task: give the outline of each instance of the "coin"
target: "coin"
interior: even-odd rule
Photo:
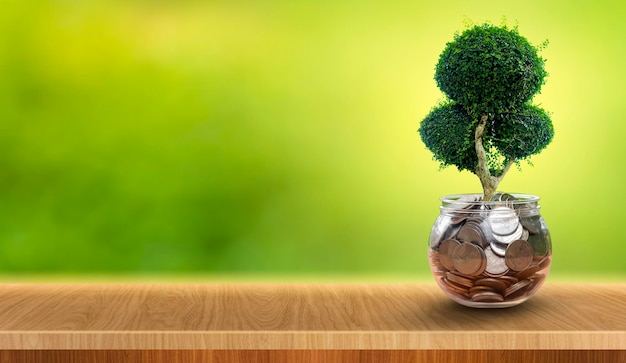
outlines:
[[[474,283],[475,286],[487,286],[497,291],[502,291],[508,287],[508,285],[504,282],[494,278],[483,278],[476,280]]]
[[[489,222],[485,217],[484,219],[478,223],[477,224],[481,231],[486,243],[489,243],[492,239],[493,232],[491,228],[491,226]]]
[[[469,289],[469,293],[470,295],[478,292],[482,292],[486,291],[495,292],[494,288],[493,288],[489,286],[478,285],[474,286]]]
[[[484,251],[486,259],[486,263],[485,272],[487,274],[496,276],[504,274],[508,271],[509,268],[506,264],[504,259],[498,256],[494,253],[490,247],[487,247]]]
[[[473,282],[472,279],[465,277],[453,272],[449,272],[446,274],[446,278],[450,281],[455,283],[461,286],[465,286],[469,288],[473,286]]]
[[[445,274],[447,271],[441,263],[439,257],[439,252],[430,250],[432,251],[429,251],[429,259],[432,273],[436,276]]]
[[[496,241],[501,243],[508,244],[518,239],[521,239],[524,230],[521,224],[518,224],[516,228],[511,234],[505,235],[499,235],[494,233],[492,236]]]
[[[529,231],[527,229],[523,229],[522,236],[521,235],[520,239],[528,241],[529,237]]]
[[[518,282],[508,287],[503,293],[504,297],[507,297],[519,291],[529,285],[531,281],[526,279]]]
[[[431,230],[429,241],[429,246],[434,249],[438,248],[439,243],[446,239],[448,234],[452,232],[449,227],[451,223],[452,217],[445,215],[441,215],[435,222]]]
[[[498,235],[509,235],[515,232],[519,224],[519,220],[514,210],[510,208],[506,207],[495,207],[489,214],[488,218],[493,232]]]
[[[454,263],[452,259],[453,253],[460,244],[461,243],[453,239],[449,239],[442,242],[439,247],[439,259],[442,265],[448,270],[454,270]]]
[[[492,242],[490,245],[491,250],[497,255],[501,257],[504,257],[506,250],[507,246],[508,245],[495,242]]]
[[[524,228],[528,230],[531,235],[538,234],[541,230],[541,217],[538,215],[533,215],[531,216],[526,216],[522,218],[520,218],[520,222],[524,227]]]
[[[445,277],[444,277],[440,280],[443,285],[444,285],[445,290],[450,293],[457,295],[463,298],[467,298],[468,297],[468,293],[467,288],[466,288],[455,283],[451,281]]]
[[[479,226],[474,222],[468,222],[457,232],[456,239],[463,242],[468,242],[476,244],[480,246],[483,246],[485,240],[481,230]]]
[[[530,266],[533,260],[533,252],[532,248],[528,242],[523,240],[516,240],[509,245],[506,250],[505,255],[505,259],[506,265],[510,268],[515,271],[522,271]]]
[[[494,194],[494,196],[489,200],[494,201],[504,201],[502,202],[510,201],[514,201],[518,199],[508,193],[498,192]]]
[[[517,199],[517,198],[509,194],[505,193],[503,193],[500,198],[500,201],[516,201]]]
[[[486,268],[487,264],[487,260],[485,255],[484,257],[484,250],[481,249],[481,252],[483,252],[482,264],[481,265],[479,268],[479,271],[481,271],[477,274],[484,274],[484,272]]]
[[[454,225],[458,225],[464,223],[468,218],[465,216],[459,216],[461,217],[456,217],[451,220],[451,224]]]
[[[544,269],[550,266],[551,262],[551,259],[548,255],[547,257],[543,257],[540,261],[539,259],[538,266],[541,268],[539,269]]]
[[[491,201],[501,201],[501,198],[503,193],[499,192],[498,192],[494,194],[490,200]]]
[[[545,256],[548,252],[548,248],[547,241],[542,233],[538,234],[536,234],[529,236],[528,241],[532,247],[533,250],[535,255],[541,256]]]
[[[516,274],[515,277],[519,279],[520,281],[531,277],[536,273],[542,269],[539,265],[532,265],[526,269]]]
[[[481,274],[484,270],[486,263],[486,258],[482,249],[474,244],[468,243],[461,243],[452,252],[452,258],[451,258],[455,268],[461,273],[467,275],[473,275],[473,276]]]
[[[502,276],[498,277],[498,280],[506,284],[507,286],[507,287],[518,282],[519,280],[519,279],[513,276],[505,275],[506,276]]]
[[[503,302],[505,298],[501,295],[495,292],[484,291],[482,292],[478,292],[470,295],[471,300],[477,302]]]

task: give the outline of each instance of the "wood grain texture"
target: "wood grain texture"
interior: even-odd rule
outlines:
[[[535,297],[521,305],[510,309],[479,310],[463,307],[451,301],[433,285],[353,284],[347,285],[278,284],[8,284],[0,286],[0,349],[38,350],[45,349],[127,350],[133,349],[198,350],[287,350],[300,349],[327,350],[502,350],[515,349],[538,350],[626,350],[626,284],[598,285],[545,285]]]
[[[441,363],[456,362],[473,363],[544,363],[548,362],[587,363],[626,363],[626,351],[593,351],[563,350],[515,351],[511,350],[497,351],[455,350],[434,351],[430,350],[418,351],[395,350],[391,351],[375,350],[341,350],[337,351],[327,350],[292,350],[212,351],[169,350],[163,351],[153,350],[149,351],[141,350],[47,350],[18,350],[14,351],[0,351],[0,363],[28,362],[33,363],[118,363],[122,362],[145,363],[354,363],[391,363],[395,362],[410,363]]]

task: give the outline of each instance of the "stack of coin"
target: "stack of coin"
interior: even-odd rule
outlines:
[[[519,208],[514,202],[515,198],[507,194],[498,194],[496,203],[491,203],[478,207],[476,203],[463,204],[459,201],[453,210],[443,212],[433,228],[430,241],[429,258],[432,271],[440,287],[451,297],[456,300],[482,304],[506,303],[520,299],[524,299],[533,294],[545,279],[551,262],[551,242],[545,223],[536,210]]]
[[[497,207],[489,212],[488,218],[492,233],[491,248],[493,252],[502,257],[509,244],[516,240],[522,239],[524,234],[524,229],[514,209],[506,207]]]
[[[551,257],[547,256],[540,260],[534,259],[532,264],[522,271],[507,270],[505,274],[498,276],[493,276],[484,271],[479,274],[465,274],[457,270],[447,270],[440,265],[439,269],[433,271],[438,285],[451,297],[465,301],[485,303],[507,302],[517,300],[532,295],[545,279],[551,262]],[[431,267],[438,257],[436,251],[431,251]]]

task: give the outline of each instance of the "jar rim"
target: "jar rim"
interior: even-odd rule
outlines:
[[[467,194],[455,194],[443,196],[440,199],[444,206],[452,206],[456,204],[461,203],[466,206],[497,206],[504,202],[500,200],[482,201],[483,194],[473,193]],[[514,200],[507,200],[505,204],[512,206],[519,206],[537,203],[540,199],[538,196],[520,193],[505,193],[514,197]]]

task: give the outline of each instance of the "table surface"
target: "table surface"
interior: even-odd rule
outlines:
[[[547,284],[530,300],[518,306],[504,309],[471,309],[452,302],[433,284],[8,284],[0,285],[0,349],[391,349],[489,349],[539,350],[543,349],[626,350],[626,284]]]

